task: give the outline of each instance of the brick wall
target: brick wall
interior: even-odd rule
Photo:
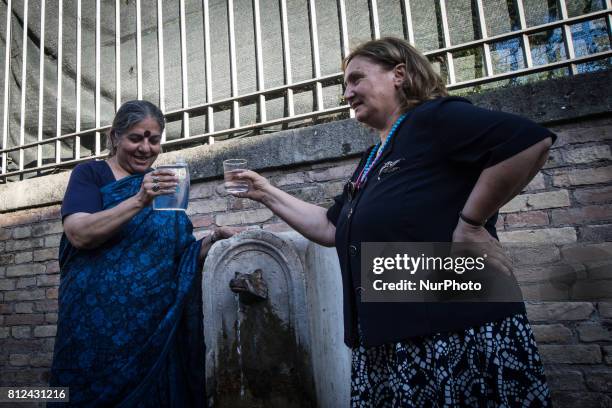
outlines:
[[[544,169],[530,184],[523,193],[503,208],[498,225],[501,239],[507,241],[536,242],[564,244],[597,243],[598,255],[603,251],[612,259],[612,119],[599,119],[552,127],[560,136]],[[59,281],[57,251],[62,230],[58,206],[0,214],[0,381],[0,386],[45,384],[48,376],[57,316],[57,286]],[[551,302],[528,303],[528,311],[546,368],[556,406],[567,407],[611,406],[612,399],[612,302],[593,302],[588,299],[569,301],[578,297],[568,293],[554,297]],[[220,180],[193,185],[189,211],[198,237],[204,236],[213,225],[233,225],[284,232],[288,227],[264,207],[256,203],[224,195]],[[304,200],[328,206],[354,168],[357,158],[291,168],[286,170],[264,173],[274,184]],[[598,266],[598,287],[603,298],[612,299],[612,268],[609,262]],[[589,248],[560,249],[558,257],[590,258],[594,254]]]

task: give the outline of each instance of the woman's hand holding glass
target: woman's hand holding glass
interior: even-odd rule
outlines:
[[[144,207],[150,205],[155,197],[166,194],[173,194],[175,191],[178,184],[178,178],[173,171],[164,169],[159,169],[148,173],[144,176],[140,191],[137,193],[137,197]]]
[[[243,181],[247,181],[249,184],[249,190],[245,192],[229,193],[237,197],[248,198],[262,203],[271,185],[269,181],[264,177],[253,171],[249,170],[243,170],[245,171],[236,172],[233,176],[234,180]]]

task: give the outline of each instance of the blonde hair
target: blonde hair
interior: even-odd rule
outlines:
[[[390,71],[399,64],[405,64],[406,70],[406,76],[400,94],[401,106],[403,110],[409,109],[426,101],[441,97],[448,96],[445,83],[441,77],[434,70],[431,64],[426,57],[406,41],[402,39],[391,37],[386,37],[366,42],[354,49],[343,61],[341,70],[345,71],[350,61],[357,56],[366,58]]]

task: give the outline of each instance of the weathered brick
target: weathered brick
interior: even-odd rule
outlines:
[[[39,212],[39,218],[41,221],[46,220],[60,219],[61,217],[61,205],[56,205],[54,206],[47,207],[45,208],[41,208]]]
[[[242,210],[260,208],[264,208],[264,205],[253,200],[242,198],[230,196],[228,200],[229,200],[228,205],[228,209],[233,211],[238,210]]]
[[[45,289],[32,289],[30,290],[11,291],[5,293],[5,302],[16,301],[23,301],[45,299]]]
[[[7,242],[6,245],[6,251],[9,252],[18,251],[22,251],[43,246],[44,242],[43,238],[37,238],[33,239],[12,240]]]
[[[328,198],[332,198],[342,193],[345,185],[347,181],[340,181],[336,182],[329,182],[324,184],[323,187],[324,196]]]
[[[587,268],[586,269],[588,279],[593,280],[598,280],[604,284],[608,284],[608,282],[612,282],[612,259],[605,261],[600,261],[588,262],[583,265]]]
[[[63,227],[61,221],[48,221],[43,223],[32,226],[32,232],[33,236],[41,236],[45,235],[63,233]]]
[[[539,282],[537,283],[521,284],[520,288],[525,301],[552,301],[569,300],[569,290],[568,285],[560,282]]]
[[[9,314],[13,313],[13,308],[12,304],[4,303],[0,303],[0,314]]]
[[[59,262],[58,261],[54,261],[52,262],[47,262],[46,264],[46,268],[45,272],[48,274],[51,274],[58,273],[60,270]]]
[[[581,280],[574,283],[570,289],[570,295],[572,299],[579,300],[593,301],[607,299],[612,299],[612,279],[608,280]]]
[[[6,265],[14,263],[15,255],[15,254],[10,253],[12,254],[0,254],[0,265]]]
[[[561,391],[551,391],[552,406],[556,408],[609,408],[612,403],[612,399],[605,395],[606,394],[591,392],[569,392],[559,390]]]
[[[50,299],[52,300],[44,299],[46,300],[41,300],[37,301],[34,303],[35,309],[37,312],[56,312],[58,309],[58,304],[57,300]]]
[[[610,160],[612,157],[609,146],[605,145],[597,145],[599,146],[576,147],[572,147],[563,151],[563,157],[566,163],[577,164],[588,163],[603,160]]]
[[[548,157],[545,163],[542,168],[545,169],[552,169],[565,166],[565,164],[563,159],[562,152],[558,149],[554,148],[549,151]]]
[[[552,221],[554,225],[569,224],[585,224],[594,221],[607,221],[612,220],[612,205],[596,205],[576,208],[562,209],[557,209],[552,211]]]
[[[316,203],[325,198],[324,197],[323,188],[317,185],[312,186],[308,186],[299,188],[295,188],[286,190],[286,192],[295,197],[303,201],[311,203]]]
[[[573,336],[571,330],[567,327],[561,324],[533,324],[532,327],[537,343],[566,343],[570,341]]]
[[[571,245],[562,247],[561,250],[562,257],[569,262],[581,262],[604,261],[612,259],[612,243],[595,243],[591,244],[585,243]]]
[[[192,216],[191,219],[194,228],[207,227],[213,224],[214,220],[212,216],[208,215],[198,215],[196,216]]]
[[[570,143],[583,143],[600,141],[612,139],[612,127],[607,123],[598,123],[592,126],[584,124],[573,129],[563,129],[557,130],[558,138],[555,145],[560,147]]]
[[[601,363],[602,359],[602,353],[599,345],[540,345],[539,350],[543,361],[547,364],[560,364],[564,363],[569,364],[594,364]]]
[[[594,225],[579,227],[579,231],[580,235],[582,241],[589,242],[612,242],[612,224],[607,224],[605,225]]]
[[[211,197],[214,193],[215,189],[215,185],[211,183],[200,183],[193,185],[190,189],[190,200],[194,199],[205,198]]]
[[[228,213],[220,214],[216,216],[216,224],[224,226],[225,225],[237,225],[259,223],[264,222],[272,218],[274,215],[270,210],[266,209],[260,209],[256,210],[252,210],[232,213]]]
[[[609,392],[612,390],[612,370],[604,368],[597,369],[592,369],[585,371],[585,378],[587,387],[592,391]]]
[[[50,288],[46,289],[46,298],[49,299],[58,299],[58,288]]]
[[[564,227],[562,228],[549,228],[533,230],[526,230],[502,232],[498,234],[501,242],[511,242],[526,243],[530,242],[537,243],[548,243],[553,242],[559,244],[571,243],[577,241],[577,237],[575,229],[571,227]]]
[[[31,251],[27,252],[20,252],[15,254],[14,261],[15,264],[20,264],[30,262],[33,260],[33,255]]]
[[[27,354],[10,354],[9,359],[9,364],[13,366],[20,366],[18,367],[30,365],[29,364],[29,355]]]
[[[209,214],[215,212],[219,212],[226,211],[228,206],[227,201],[229,200],[226,198],[217,198],[201,201],[190,202],[187,210],[187,214],[191,216],[195,214]]]
[[[5,325],[10,326],[35,325],[38,325],[44,323],[44,315],[40,314],[14,314],[5,316]]]
[[[13,279],[9,279],[3,278],[5,279],[0,279],[0,291],[9,291],[15,289],[15,287],[16,281]]]
[[[34,336],[37,337],[51,337],[55,336],[57,330],[55,325],[47,325],[45,326],[39,326],[34,328]]]
[[[597,308],[599,312],[601,317],[606,318],[612,318],[612,302],[600,302],[597,304]]]
[[[31,226],[20,226],[22,227],[17,227],[12,230],[12,238],[15,239],[20,239],[30,237],[32,232]]]
[[[36,212],[25,210],[27,211],[21,211],[5,214],[0,218],[0,226],[14,226],[26,224],[30,224],[36,222],[40,219],[40,213]]]
[[[348,179],[353,173],[356,167],[355,163],[350,163],[344,165],[333,167],[323,170],[319,170],[309,171],[308,175],[311,180],[319,182],[332,180],[339,179]]]
[[[8,327],[0,327],[0,339],[7,339],[10,334],[10,328]]]
[[[580,188],[573,191],[573,195],[576,201],[580,204],[594,204],[607,203],[612,202],[612,186],[600,186],[602,187],[588,188]]]
[[[7,240],[11,237],[12,233],[11,230],[3,227],[0,227],[0,241]]]
[[[56,234],[54,235],[46,236],[44,239],[44,246],[47,248],[55,248],[59,247],[61,240],[61,234]],[[57,248],[55,251],[57,252]]]
[[[612,346],[603,346],[602,348],[603,350],[605,363],[612,366]]]
[[[53,353],[37,353],[35,354],[30,356],[30,365],[33,367],[51,367],[51,365],[53,357]]]
[[[545,367],[545,375],[550,389],[554,390],[577,391],[586,389],[583,375],[581,371],[565,367],[563,368],[553,368]]]
[[[514,266],[518,266],[523,265],[532,266],[540,264],[549,263],[560,260],[561,258],[559,249],[555,245],[543,244],[537,245],[529,244],[525,245],[521,244],[506,244],[504,247]]]
[[[518,195],[500,209],[500,213],[508,213],[522,211],[526,211],[551,208],[565,207],[570,205],[569,192],[566,190],[555,190],[546,192]]]
[[[540,226],[549,224],[547,212],[539,211],[528,211],[526,212],[522,212],[507,214],[505,216],[505,220],[507,225],[509,229],[516,228],[526,227],[533,226]]]
[[[44,272],[46,268],[45,265],[39,264],[21,264],[23,265],[8,266],[6,272],[6,276],[9,277],[26,276],[40,274]]]
[[[25,314],[29,314],[33,313],[34,309],[34,303],[28,302],[22,302],[18,303],[14,304],[15,313]]]
[[[303,184],[309,181],[306,173],[302,172],[295,173],[283,174],[274,177],[270,180],[272,184],[278,187],[286,186],[288,185]]]
[[[11,334],[13,338],[18,339],[23,339],[30,338],[31,336],[31,330],[29,326],[15,326],[11,328]]]
[[[526,306],[529,320],[534,322],[539,321],[543,322],[570,321],[585,320],[589,318],[595,310],[594,304],[587,302],[545,302],[543,303],[527,303]]]
[[[36,285],[36,278],[34,277],[27,277],[23,278],[19,278],[16,283],[16,288],[21,289]]]
[[[58,274],[53,274],[51,275],[38,275],[36,284],[40,287],[53,286],[58,286],[60,282],[60,275]]]
[[[57,249],[53,248],[49,249],[36,250],[33,254],[35,263],[36,262],[46,261],[49,260],[54,260],[58,258],[58,253]]]
[[[531,192],[529,191],[541,190],[545,188],[546,188],[544,174],[540,172],[533,178],[525,188],[524,191]]]
[[[45,316],[45,321],[46,323],[57,324],[58,314],[56,313],[46,313]]]
[[[579,335],[579,339],[583,342],[606,341],[612,341],[612,332],[610,328],[605,326],[601,323],[583,323],[577,326],[577,330]]]
[[[605,167],[601,167],[585,169],[571,169],[562,171],[553,176],[553,185],[559,187],[586,185],[602,183],[608,183],[612,181],[612,166],[607,166]]]
[[[277,223],[265,224],[263,227],[264,230],[272,232],[282,232],[293,231],[293,230],[290,226],[283,222],[281,222]]]

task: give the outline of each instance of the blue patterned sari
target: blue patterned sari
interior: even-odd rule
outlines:
[[[206,405],[204,386],[204,342],[203,338],[199,254],[201,242],[196,242],[192,234],[192,224],[183,211],[153,211],[149,206],[139,212],[113,237],[95,250],[76,250],[63,235],[60,248],[61,280],[59,294],[59,316],[50,386],[69,386],[71,406],[100,406],[141,407],[148,406],[199,407]],[[144,178],[142,174],[126,177],[101,188],[104,209],[111,208],[137,193]]]

